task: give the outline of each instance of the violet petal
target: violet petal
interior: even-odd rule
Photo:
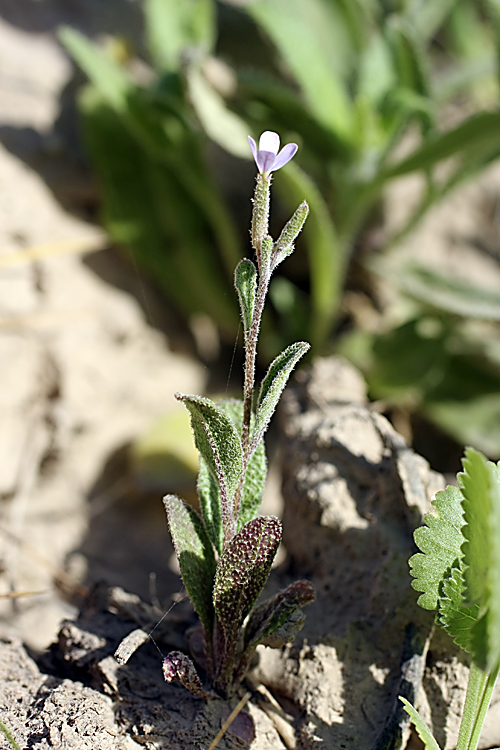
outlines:
[[[253,156],[254,159],[258,167],[257,156],[257,146],[255,140],[250,136],[248,136],[248,140]]]
[[[273,171],[279,169],[288,163],[294,156],[298,149],[298,145],[294,143],[286,144],[276,157],[273,167]]]
[[[276,157],[274,153],[266,151],[259,150],[257,157],[257,165],[261,174],[266,174],[272,171],[273,167]]]

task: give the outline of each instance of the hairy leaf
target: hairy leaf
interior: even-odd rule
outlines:
[[[245,343],[247,342],[247,338],[252,324],[257,283],[257,271],[253,262],[247,259],[242,259],[235,270],[235,285],[239,298],[241,313],[244,329]]]
[[[214,553],[209,539],[202,522],[194,510],[174,495],[167,495],[164,500],[170,530],[180,568],[183,581],[195,609],[208,634],[212,632],[214,620],[214,612],[212,600],[212,591],[216,568]]]
[[[449,577],[443,581],[438,607],[438,620],[448,633],[461,648],[470,653],[473,649],[471,642],[471,634],[478,617],[479,609],[477,605],[467,607],[463,605],[463,591],[464,585],[462,568],[454,567],[451,571]]]
[[[168,682],[178,681],[192,693],[199,697],[207,697],[208,694],[203,690],[201,682],[194,665],[190,658],[184,653],[177,651],[173,651],[168,654],[163,663],[163,669],[164,679]]]
[[[232,525],[234,495],[242,470],[242,450],[239,435],[232,421],[219,406],[209,399],[197,396],[176,394],[176,398],[185,404],[191,415],[191,423],[194,434],[196,446],[218,484],[221,502],[221,514],[224,527]]]
[[[266,430],[288,380],[293,369],[299,360],[311,347],[307,342],[298,342],[287,347],[271,364],[261,386],[258,400],[255,424],[252,433],[252,451],[258,445]]]
[[[276,243],[275,252],[273,258],[273,270],[294,251],[294,244],[303,227],[309,213],[309,206],[304,200],[296,210],[291,218],[284,227]]]
[[[424,721],[413,706],[406,699],[399,695],[399,699],[404,705],[405,710],[409,715],[419,736],[424,744],[425,750],[440,750],[440,747]]]
[[[463,532],[466,540],[463,546],[463,552],[465,589],[464,596],[467,605],[479,604],[480,616],[474,629],[473,650],[473,657],[478,666],[490,669],[500,661],[500,475],[499,468],[474,449],[468,447],[463,463],[464,471],[458,475],[458,481],[464,496],[464,519],[466,523]]]
[[[293,583],[283,590],[254,608],[246,625],[244,638],[245,648],[254,646],[263,641],[285,625],[293,613],[298,609],[313,601],[315,597],[314,588],[310,582],[303,580]]]
[[[267,580],[281,537],[281,522],[273,516],[255,518],[244,526],[233,538],[222,553],[217,567],[213,592],[213,602],[217,616],[222,626],[227,642],[233,642],[243,621],[250,611]]]
[[[209,470],[205,461],[200,454],[199,463],[199,470],[197,486],[200,503],[204,524],[208,535],[212,543],[218,554],[222,552],[224,537],[224,531],[222,522],[221,509],[220,494],[217,482]]]
[[[412,556],[409,561],[411,575],[416,579],[412,583],[412,587],[417,591],[423,592],[418,601],[419,605],[425,609],[437,609],[441,583],[448,574],[450,570],[462,557],[461,546],[464,540],[462,529],[463,523],[462,494],[456,487],[448,486],[445,490],[437,493],[432,505],[433,511],[424,517],[425,525],[418,528],[414,534],[415,543],[421,552]]]

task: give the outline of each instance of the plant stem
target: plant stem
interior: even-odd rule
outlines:
[[[484,672],[472,662],[469,677],[466,696],[456,750],[470,750],[471,746],[471,740],[477,723],[478,715],[482,703],[482,699],[488,679],[488,674]]]
[[[477,708],[475,720],[468,746],[468,750],[476,750],[479,742],[480,736],[486,715],[495,686],[499,670],[500,665],[487,674],[487,679]]]

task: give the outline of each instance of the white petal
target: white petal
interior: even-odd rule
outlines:
[[[280,143],[280,139],[278,134],[272,131],[266,131],[260,136],[259,145],[259,150],[273,153],[275,156],[278,152]]]

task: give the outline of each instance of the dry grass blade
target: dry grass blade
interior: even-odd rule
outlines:
[[[214,750],[221,739],[227,730],[236,718],[246,704],[251,698],[251,693],[247,692],[239,702],[231,713],[227,719],[223,724],[220,730],[210,745],[206,750]]]

